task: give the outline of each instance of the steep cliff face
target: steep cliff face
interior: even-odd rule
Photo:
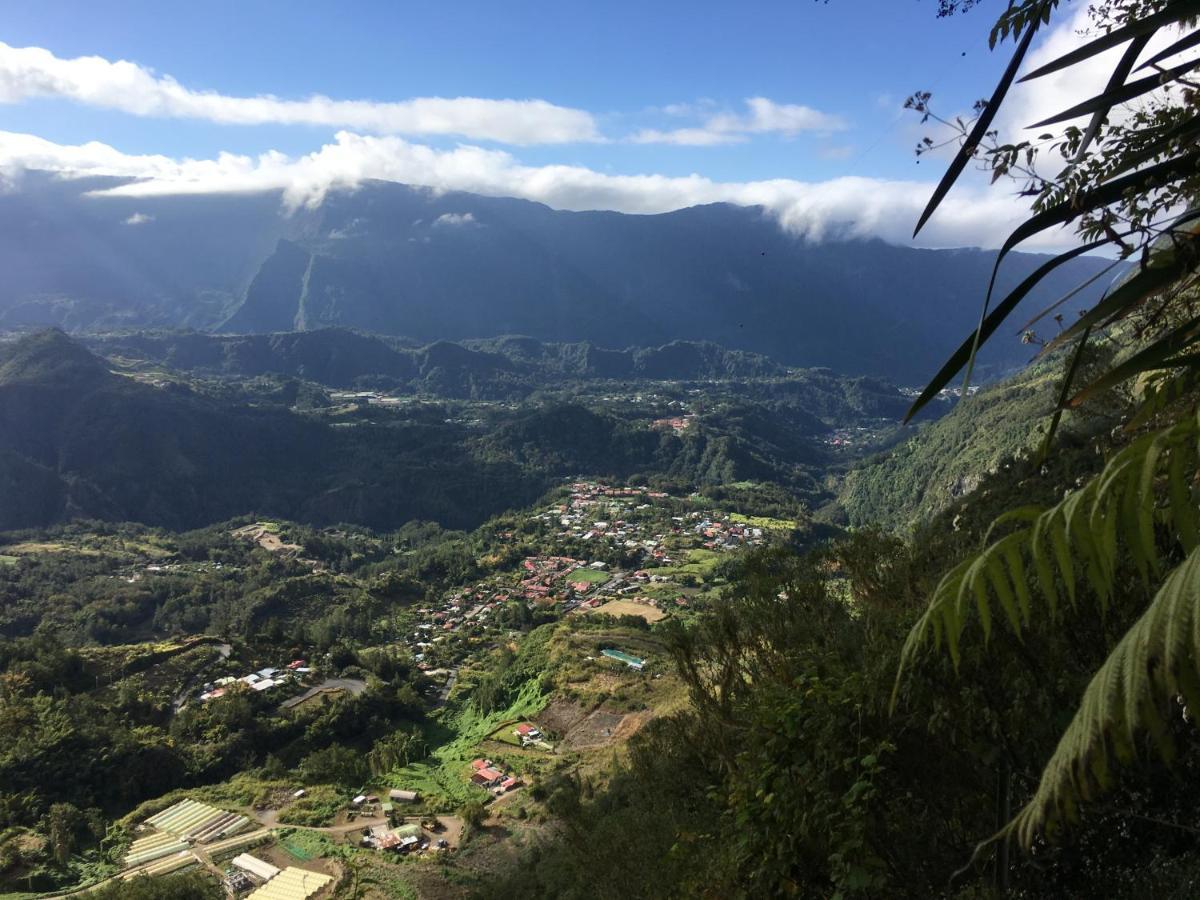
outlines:
[[[46,323],[76,329],[182,326],[241,334],[340,326],[412,338],[422,344],[520,334],[551,342],[587,342],[602,347],[658,347],[674,340],[708,342],[769,355],[786,364],[881,376],[903,383],[922,382],[973,327],[995,254],[973,250],[922,251],[870,241],[807,242],[787,233],[762,209],[716,204],[657,215],[557,211],[536,203],[375,182],[328,194],[319,206],[288,211],[277,194],[144,198],[84,197],[88,184],[35,181],[25,191],[0,196],[0,227],[15,238],[0,245],[0,327]],[[1103,263],[1080,258],[1054,272],[1027,302],[1031,309],[1064,293]],[[983,358],[984,371],[1003,371],[1026,359],[1016,337],[989,343]],[[1036,256],[1012,254],[1001,271],[999,290],[1009,287],[1039,262]],[[1086,305],[1104,285],[1099,283],[1075,299]],[[593,351],[596,367],[614,362]]]

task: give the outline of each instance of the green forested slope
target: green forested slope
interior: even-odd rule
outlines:
[[[995,472],[1015,457],[1025,456],[1039,447],[1052,416],[1062,377],[1062,362],[1058,358],[1043,361],[998,384],[987,387],[957,403],[946,416],[911,430],[907,439],[853,467],[844,477],[839,500],[853,526],[875,525],[908,532],[949,506],[953,501],[974,492],[985,475]],[[1064,420],[1063,434],[1090,427],[1090,423],[1068,415]]]
[[[82,517],[189,528],[253,512],[321,525],[345,521],[385,530],[419,518],[451,527],[473,527],[498,511],[527,505],[563,476],[591,475],[656,481],[682,491],[727,484],[778,483],[814,505],[829,499],[820,477],[830,457],[818,438],[830,427],[818,414],[864,419],[899,410],[900,394],[886,385],[813,373],[794,383],[775,379],[717,387],[685,430],[651,426],[654,417],[680,411],[662,399],[630,405],[640,388],[616,385],[617,399],[578,397],[569,389],[520,404],[482,405],[458,412],[433,401],[383,408],[353,401],[317,410],[291,407],[301,386],[296,380],[257,391],[224,380],[212,384],[156,372],[126,377],[61,332],[46,330],[0,348],[0,528],[22,528]],[[421,350],[442,357],[473,353],[455,344]]]

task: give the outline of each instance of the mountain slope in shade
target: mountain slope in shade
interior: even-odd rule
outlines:
[[[442,405],[419,403],[403,414],[347,420],[303,415],[276,401],[228,399],[224,392],[203,393],[175,380],[144,381],[111,371],[109,365],[60,331],[48,330],[0,346],[0,530],[38,526],[74,518],[135,521],[182,530],[251,513],[321,525],[348,522],[388,531],[416,518],[452,527],[473,527],[499,511],[529,505],[551,485],[580,474],[642,481],[664,478],[682,490],[755,480],[784,487],[794,497],[819,498],[825,494],[818,475],[829,459],[816,438],[829,430],[826,416],[843,422],[901,413],[904,398],[895,389],[867,378],[843,379],[822,370],[755,382],[766,392],[759,403],[750,399],[701,413],[684,433],[652,428],[648,417],[627,417],[558,400],[497,408],[486,429],[447,419]],[[442,342],[412,352],[418,366],[451,378],[456,361],[486,356],[515,369],[517,365],[502,354]],[[269,336],[262,341],[303,346],[311,363],[318,347],[367,351],[376,340],[340,331]],[[209,347],[261,341],[192,336]]]
[[[275,407],[253,407],[213,400],[176,386],[156,388],[110,372],[106,365],[59,331],[45,331],[0,348],[0,530],[32,526],[77,517],[138,521],[174,528],[192,527],[257,510],[315,523],[350,521],[385,529],[418,517],[456,526],[471,525],[493,511],[533,500],[546,487],[543,479],[507,463],[476,459],[463,444],[462,433],[449,427],[335,429]]]
[[[786,233],[764,209],[715,204],[658,215],[555,211],[538,203],[372,182],[352,191],[333,191],[316,207],[285,211],[277,194],[134,198],[82,195],[78,184],[29,177],[22,189],[0,196],[0,256],[8,276],[0,287],[0,327],[47,322],[73,328],[179,326],[253,333],[340,326],[411,338],[422,344],[520,334],[551,342],[586,342],[603,347],[660,346],[672,340],[708,341],[773,357],[786,365],[818,366],[916,384],[929,376],[974,326],[995,254],[976,250],[918,250],[865,240],[810,242]],[[1106,263],[1081,258],[1055,271],[1026,303],[1031,311],[1056,298]],[[983,358],[994,370],[1022,363],[1029,355],[1013,334],[991,342]],[[1003,267],[998,289],[1010,288],[1044,258],[1014,253]],[[1103,280],[1076,298],[1085,305],[1102,290]]]
[[[153,363],[181,371],[239,377],[270,375],[301,378],[338,389],[372,383],[426,390],[461,397],[461,390],[441,391],[437,387],[470,386],[500,390],[524,385],[529,389],[559,379],[617,379],[696,380],[780,376],[788,369],[765,357],[743,351],[730,351],[711,343],[675,342],[660,347],[605,350],[589,344],[553,344],[526,337],[508,336],[458,344],[441,340],[423,347],[409,347],[396,340],[337,328],[266,334],[228,335],[165,331],[104,334],[81,338],[96,353]]]

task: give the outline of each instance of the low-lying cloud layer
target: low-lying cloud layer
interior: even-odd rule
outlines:
[[[569,210],[603,209],[650,215],[715,201],[764,207],[792,232],[816,240],[829,237],[878,237],[894,243],[911,243],[911,229],[933,189],[928,182],[847,176],[819,182],[784,179],[719,182],[701,175],[613,174],[578,165],[527,165],[507,151],[466,144],[443,150],[398,135],[456,136],[518,145],[606,140],[591,113],[538,100],[506,100],[421,98],[391,103],[329,99],[283,100],[271,96],[235,97],[192,90],[136,64],[93,57],[64,60],[41,48],[16,49],[0,43],[0,104],[49,95],[142,116],[179,116],[225,123],[299,123],[340,129],[316,150],[296,157],[273,151],[254,156],[224,153],[210,160],[127,153],[99,142],[63,146],[30,134],[0,132],[0,189],[25,169],[48,170],[69,178],[105,174],[134,180],[96,195],[136,197],[222,192],[279,191],[287,208],[319,203],[329,190],[351,189],[371,179],[532,200]],[[699,146],[743,142],[756,135],[829,135],[849,128],[842,118],[805,106],[751,97],[741,112],[726,111],[712,101],[666,107],[659,111],[682,127],[644,130],[627,138],[635,142]],[[946,199],[920,236],[920,246],[997,246],[1028,211],[1028,201],[1014,196],[1015,186],[1003,180],[991,187],[963,180]],[[1107,55],[1081,70],[1016,87],[997,124],[1007,137],[1025,136],[1024,127],[1102,89]],[[1032,53],[1026,70],[1086,41],[1087,10],[1083,7],[1049,31]],[[1072,244],[1069,230],[1044,234],[1025,246],[1044,249]],[[832,158],[853,154],[852,143],[821,150]],[[137,213],[129,224],[150,224],[150,214]],[[475,224],[446,220],[439,228]]]
[[[0,103],[14,103],[41,97],[58,97],[138,116],[187,118],[239,125],[282,124],[346,128],[377,134],[448,135],[520,145],[595,141],[601,139],[594,118],[586,111],[559,106],[540,99],[417,98],[396,102],[333,99],[318,95],[299,100],[287,100],[268,95],[239,97],[189,89],[169,76],[159,76],[143,66],[125,60],[112,61],[95,56],[64,59],[38,47],[16,48],[0,42]]]
[[[505,151],[469,146],[441,150],[397,138],[338,132],[334,141],[309,154],[293,158],[274,151],[255,157],[227,154],[209,160],[175,159],[159,155],[127,155],[101,142],[67,147],[30,135],[0,132],[0,174],[16,175],[22,169],[48,170],[74,178],[93,174],[139,179],[96,195],[132,197],[221,192],[281,191],[286,205],[316,204],[332,189],[352,188],[370,179],[534,200],[564,210],[604,209],[643,214],[666,212],[694,205],[717,202],[764,206],[789,231],[816,240],[831,237],[877,237],[896,243],[908,243],[914,221],[930,195],[930,184],[849,176],[819,183],[785,179],[721,183],[702,176],[614,175],[571,165],[527,166]],[[922,246],[997,246],[1026,208],[1010,191],[963,188],[957,189],[921,235]],[[1061,234],[1047,238],[1046,245],[1066,242]]]

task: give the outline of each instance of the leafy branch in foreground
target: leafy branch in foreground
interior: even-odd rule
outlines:
[[[1045,767],[1035,794],[1006,829],[1028,848],[1039,834],[1053,835],[1062,822],[1076,820],[1080,803],[1091,799],[1112,784],[1111,758],[1125,764],[1134,760],[1137,736],[1142,729],[1148,732],[1162,757],[1169,762],[1174,758],[1175,747],[1164,712],[1178,696],[1183,698],[1190,710],[1200,710],[1200,548],[1193,548],[1183,563],[1170,574],[1143,615],[1122,638],[1087,687],[1073,719]]]
[[[1000,248],[976,327],[909,408],[909,419],[965,369],[964,396],[978,352],[1046,274],[1081,253],[1106,248],[1135,265],[1117,277],[1098,303],[1046,344],[1043,353],[1075,341],[1054,419],[1106,390],[1144,379],[1152,385],[1129,430],[1180,404],[1190,408],[1175,424],[1139,438],[1115,455],[1100,474],[1049,509],[1025,508],[1010,512],[992,525],[1012,530],[947,573],[905,642],[892,702],[921,649],[945,644],[957,667],[962,635],[974,612],[987,641],[997,615],[1018,635],[1032,622],[1037,597],[1051,622],[1057,618],[1062,593],[1075,606],[1081,582],[1105,611],[1117,588],[1119,564],[1127,558],[1154,599],[1097,671],[1045,771],[1036,793],[1000,836],[1015,833],[1027,847],[1038,833],[1050,833],[1110,782],[1109,764],[1131,759],[1138,730],[1146,729],[1167,758],[1171,750],[1163,710],[1172,696],[1183,695],[1195,709],[1200,701],[1200,521],[1195,500],[1200,428],[1195,401],[1200,362],[1200,201],[1200,87],[1193,75],[1200,61],[1185,54],[1200,46],[1200,0],[1106,0],[1088,7],[1099,34],[1020,78],[1026,82],[1096,62],[1100,54],[1120,49],[1101,92],[1030,127],[1062,126],[1062,131],[1005,144],[991,125],[1036,32],[1059,7],[1057,0],[1012,0],[992,31],[992,43],[1012,37],[1017,47],[989,103],[978,106],[975,122],[948,122],[930,111],[929,93],[916,94],[908,106],[959,131],[960,148],[917,223],[920,231],[971,160],[998,177],[1023,179],[1022,195],[1032,197],[1032,215],[1009,235]],[[997,273],[1007,254],[1029,238],[1072,225],[1081,245],[1049,260],[992,308]],[[1080,389],[1073,384],[1083,346],[1095,334],[1116,348],[1114,364]],[[1058,154],[1064,165],[1052,178],[1038,172],[1039,155]],[[1032,324],[1059,308],[1070,294],[1041,312],[1022,331],[1033,342]],[[1166,47],[1142,59],[1157,37]],[[918,152],[939,146],[928,138]]]
[[[1169,289],[1186,290],[1200,266],[1195,203],[1200,187],[1200,113],[1200,87],[1192,77],[1200,61],[1179,56],[1200,46],[1200,3],[1195,0],[1121,0],[1091,8],[1100,33],[1086,44],[1051,61],[1019,79],[1026,82],[1092,62],[1099,54],[1125,46],[1103,91],[1030,127],[1064,124],[1062,134],[1044,133],[1033,139],[1005,143],[990,126],[1036,33],[1059,4],[1050,0],[1012,2],[992,33],[993,42],[1011,35],[1018,45],[990,101],[979,105],[976,121],[950,123],[930,112],[929,93],[915,94],[908,106],[959,131],[960,148],[917,223],[919,233],[972,159],[992,174],[993,180],[1009,175],[1025,182],[1021,194],[1033,197],[1033,215],[1011,234],[1000,250],[981,311],[979,325],[915,401],[908,414],[909,420],[964,368],[968,385],[978,350],[1049,271],[1083,251],[1077,248],[1055,257],[991,309],[996,276],[1006,255],[1019,244],[1052,228],[1073,225],[1089,251],[1110,246],[1121,258],[1138,260],[1133,275],[1118,279],[1108,294],[1070,334],[1102,320],[1108,325],[1132,314]],[[1044,176],[1037,170],[1038,157],[1046,153],[1058,154],[1065,164],[1056,176]],[[1166,36],[1169,46],[1144,61],[1140,56],[1153,39]],[[1164,349],[1153,337],[1148,351],[1161,353]],[[928,138],[918,152],[939,146]],[[1200,335],[1191,335],[1185,345],[1194,347]],[[1072,122],[1087,115],[1086,129]]]
[[[1142,436],[1121,451],[1097,475],[1048,510],[1025,506],[997,519],[992,528],[1020,525],[944,575],[930,602],[904,644],[892,705],[903,678],[925,646],[945,644],[957,667],[963,633],[974,612],[987,641],[995,618],[1002,617],[1017,636],[1032,623],[1037,598],[1051,621],[1057,618],[1064,597],[1074,607],[1083,581],[1104,612],[1116,589],[1121,552],[1127,555],[1147,587],[1165,571],[1178,546],[1188,559],[1170,573],[1140,622],[1127,633],[1087,689],[1075,718],[1045,771],[1037,794],[1011,824],[1027,846],[1039,830],[1052,830],[1063,816],[1073,816],[1076,806],[1108,783],[1108,759],[1129,760],[1136,728],[1143,725],[1169,755],[1159,707],[1164,699],[1181,692],[1195,709],[1200,709],[1200,630],[1200,616],[1195,609],[1200,600],[1200,518],[1194,494],[1196,472],[1200,467],[1200,416],[1194,412],[1172,426]]]
[[[945,645],[956,664],[960,661],[960,640],[974,610],[978,615],[985,641],[989,639],[994,618],[1002,615],[1017,636],[1032,622],[1035,592],[1051,619],[1057,617],[1064,592],[1069,605],[1077,604],[1081,577],[1105,611],[1114,592],[1120,550],[1126,551],[1146,585],[1163,571],[1166,563],[1157,538],[1158,529],[1175,535],[1186,553],[1200,544],[1200,517],[1193,496],[1193,481],[1200,462],[1200,416],[1191,415],[1171,427],[1141,437],[1117,454],[1100,473],[1051,508],[1024,507],[1004,515],[993,524],[994,529],[1017,521],[1022,525],[953,568],[942,578],[930,602],[909,635],[902,654],[899,681],[926,644]],[[1163,504],[1154,502],[1161,492]]]

